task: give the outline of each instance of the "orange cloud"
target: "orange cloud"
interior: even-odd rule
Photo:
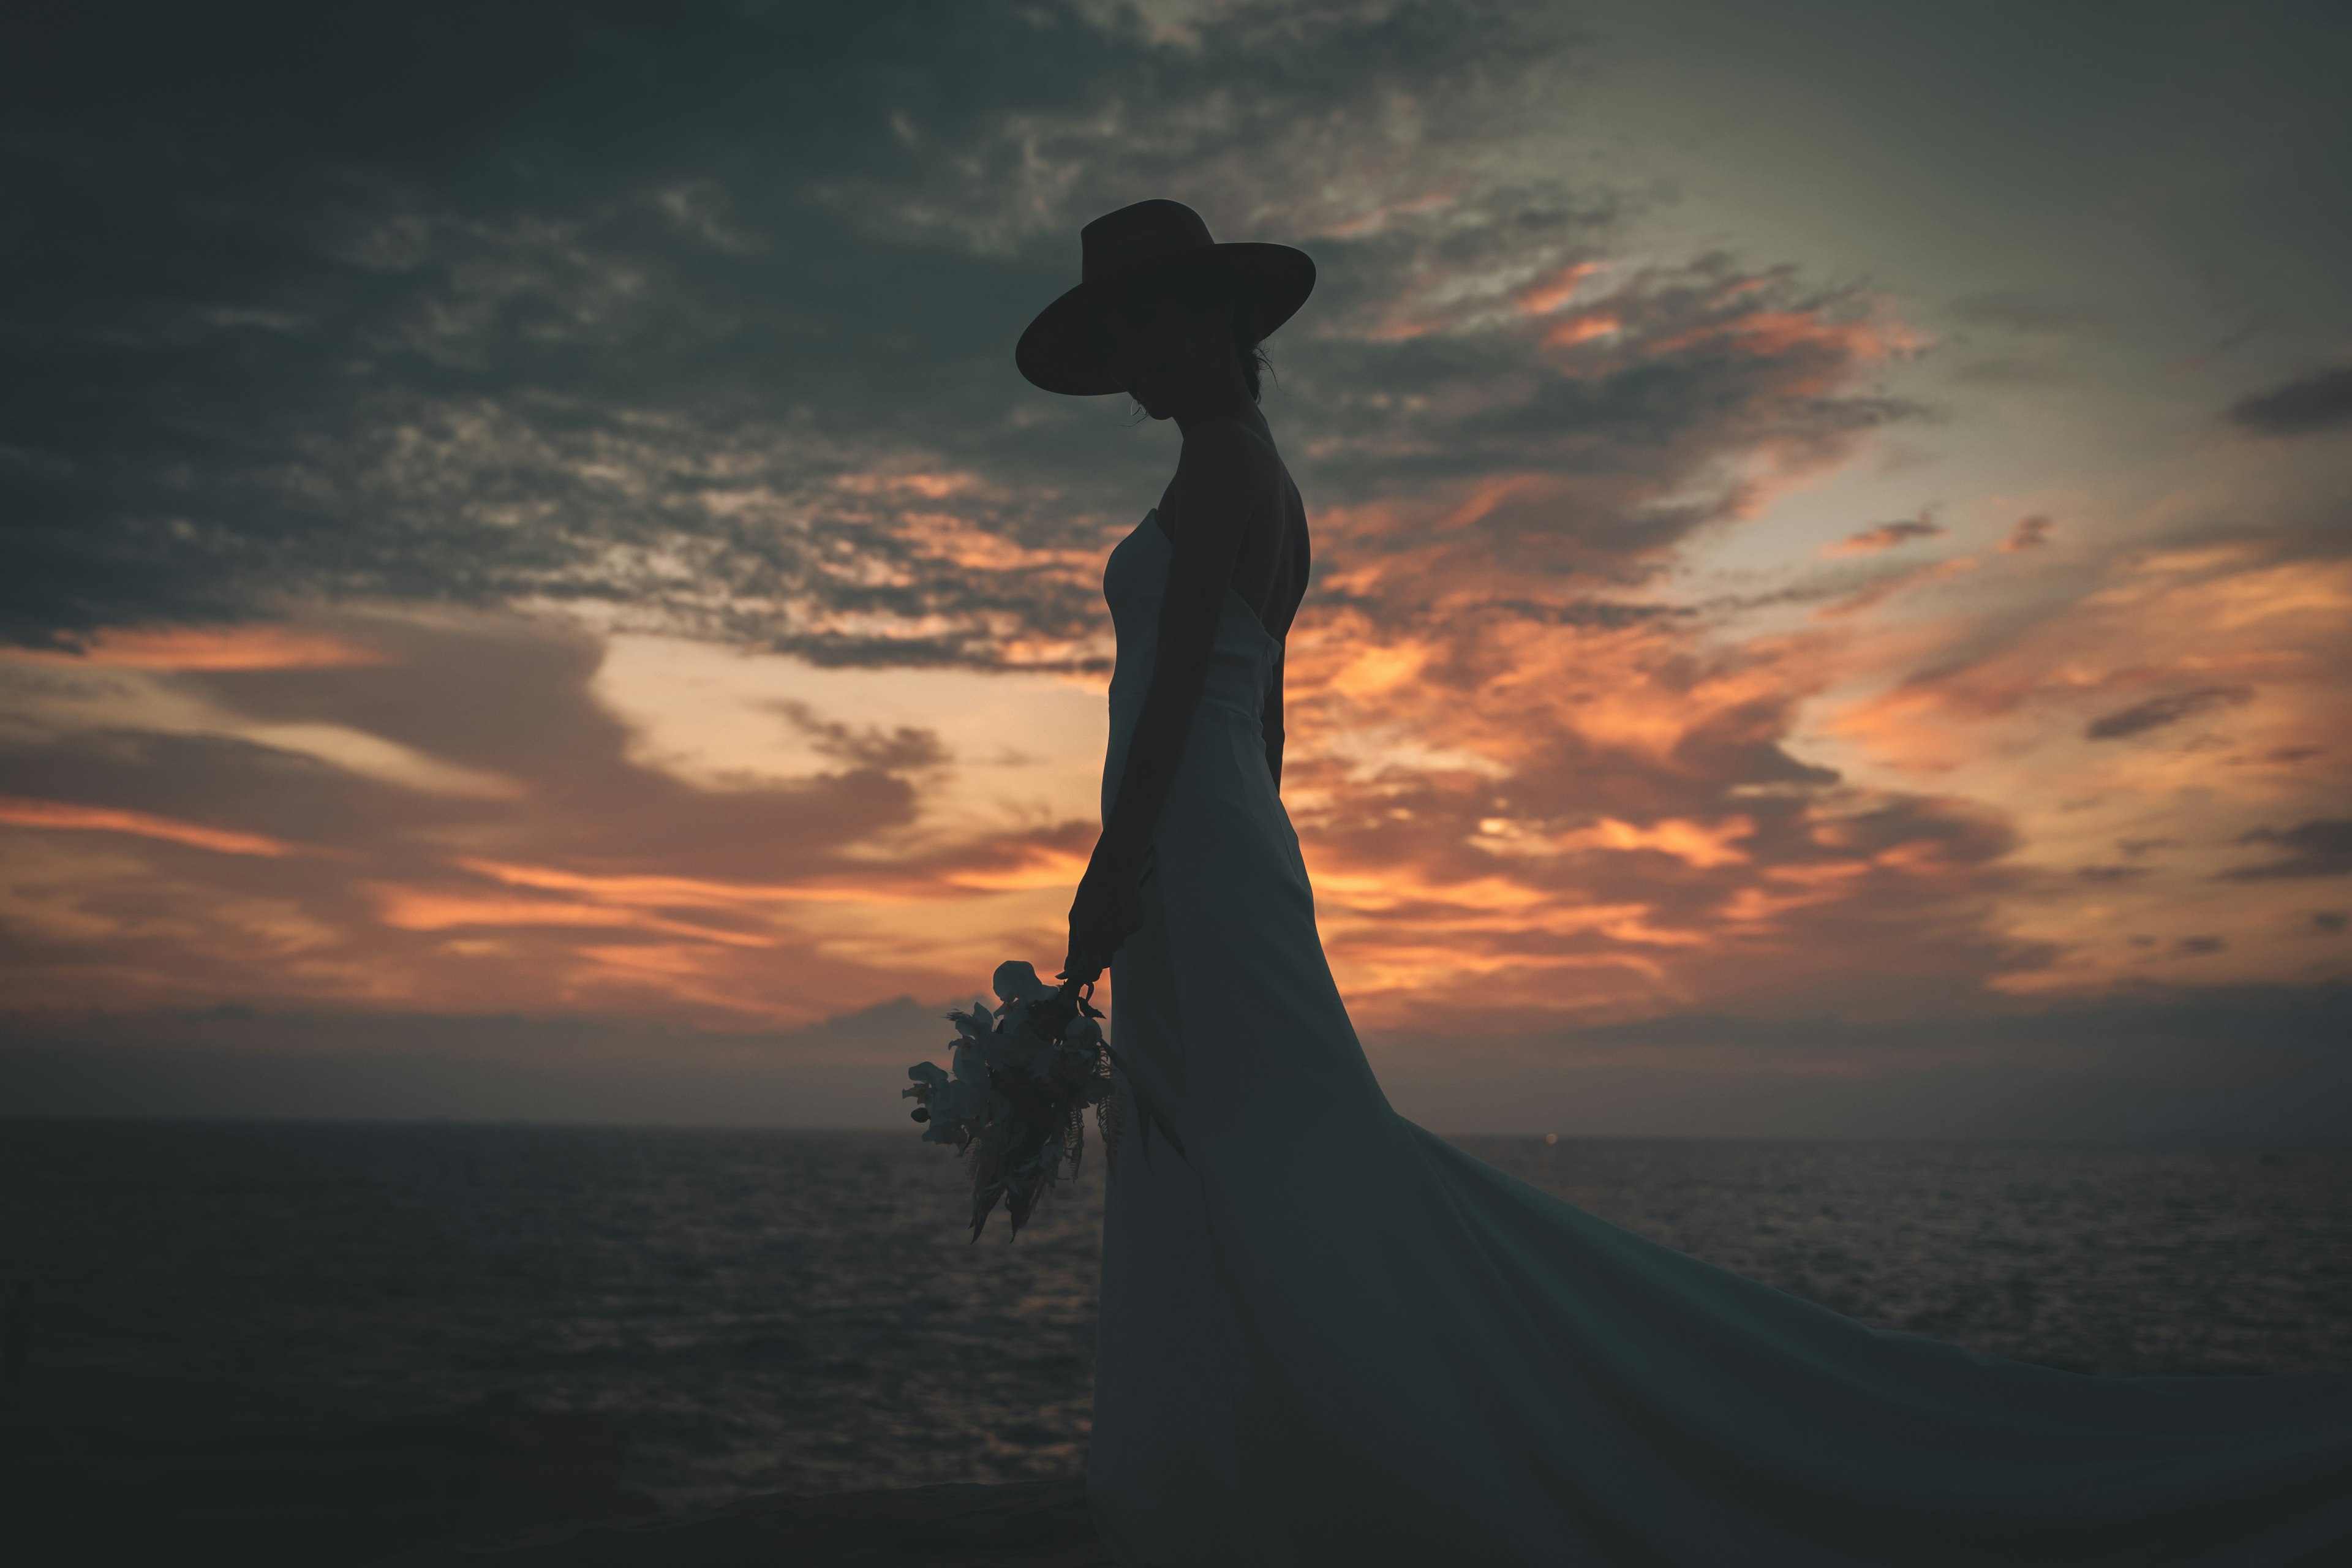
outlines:
[[[630,908],[678,908],[742,909],[780,902],[866,901],[876,897],[877,889],[865,886],[824,885],[815,883],[762,884],[722,881],[670,875],[589,874],[460,857],[456,865],[508,885],[585,895],[598,902]]]
[[[1061,849],[1047,846],[1023,846],[1024,852],[1006,865],[947,871],[942,878],[950,887],[985,892],[1073,889],[1088,866],[1092,850]]]
[[[1644,353],[1664,355],[1703,344],[1717,344],[1760,358],[1816,361],[1819,368],[1793,375],[1785,390],[1790,396],[1825,396],[1860,367],[1925,347],[1927,339],[1903,322],[1883,313],[1862,316],[1833,315],[1822,309],[1751,310],[1719,321],[1704,322],[1642,344]]]
[[[385,925],[406,931],[430,931],[468,927],[548,927],[633,928],[732,946],[764,947],[775,945],[772,937],[727,931],[657,916],[631,907],[533,900],[500,899],[379,883],[369,889],[379,900],[379,917]]]
[[[2254,852],[2245,834],[2332,817],[2309,803],[2341,778],[2345,584],[2334,568],[2233,542],[2099,563],[2090,541],[2029,573],[1969,557],[1759,587],[1778,632],[1750,632],[1687,586],[1708,545],[1869,450],[1891,400],[1844,395],[1920,338],[1898,321],[1724,264],[1645,273],[1595,303],[1590,261],[1558,268],[1512,295],[1433,256],[1349,343],[1453,330],[1464,371],[1412,384],[1365,376],[1352,417],[1309,427],[1293,460],[1350,473],[1347,503],[1316,510],[1318,585],[1289,643],[1287,801],[1313,875],[1332,965],[1365,1027],[1444,1026],[1446,1037],[1685,1007],[1965,1006],[1993,990],[2091,988],[2113,979],[2127,936],[2142,973],[2177,953],[2260,979],[2259,921],[2317,936],[2294,878],[2228,879]],[[926,714],[851,724],[769,666],[743,731],[802,711],[794,770],[747,741],[692,775],[662,759],[679,745],[590,692],[604,645],[537,627],[468,641],[442,626],[415,631],[391,673],[320,643],[100,640],[96,656],[179,670],[226,710],[248,701],[274,725],[335,723],[518,783],[511,796],[389,794],[361,779],[320,780],[212,735],[150,763],[96,741],[58,762],[58,795],[169,765],[195,800],[268,799],[271,826],[350,847],[361,870],[258,837],[47,801],[39,824],[143,831],[247,857],[141,892],[170,914],[140,931],[143,984],[221,986],[216,910],[236,908],[255,985],[502,1010],[593,1004],[683,1016],[793,1016],[977,982],[1001,956],[1050,957],[1095,825],[1070,793],[999,803],[981,742],[940,737]],[[914,456],[845,476],[713,492],[705,504],[758,517],[805,505],[820,585],[783,607],[793,637],[844,663],[1101,664],[1100,503],[1090,490],[1034,502],[999,475]],[[52,947],[19,959],[17,973],[104,948],[63,875],[32,894]],[[1822,553],[1864,558],[1943,533],[1926,515],[1853,532]],[[986,747],[1097,757],[993,721]],[[205,670],[318,668],[302,681],[200,681]],[[887,767],[858,749],[866,734],[925,738]],[[2003,552],[2046,543],[2053,524],[2019,521]],[[1656,380],[1697,386],[1686,407],[1656,405]],[[1931,620],[1905,589],[1941,582]]]
[[[1568,303],[1584,281],[1601,270],[1602,264],[1595,260],[1583,260],[1567,266],[1517,293],[1514,298],[1520,310],[1530,315],[1549,314]]]
[[[2024,614],[2000,600],[1906,633],[1912,674],[1825,707],[1814,721],[1829,754],[1847,773],[1889,781],[1933,776],[1943,789],[2002,805],[2020,839],[2014,888],[1989,910],[1987,925],[2045,953],[2042,963],[1986,977],[1987,988],[2016,995],[2098,992],[2195,959],[2194,984],[2273,984],[2343,973],[2344,953],[2310,948],[2311,911],[2294,892],[2229,878],[2245,858],[2236,841],[2271,820],[2322,820],[2341,805],[2352,752],[2335,739],[2351,729],[2352,563],[2309,559],[2282,541],[2252,541],[2129,552],[2099,563],[2072,592]],[[1950,872],[1937,845],[1889,843],[1875,847],[1878,865],[1933,880]]]
[[[221,854],[270,858],[313,854],[319,851],[263,836],[210,827],[141,812],[44,800],[0,796],[0,823],[41,829],[115,832],[176,843]]]
[[[1595,311],[1564,320],[1546,331],[1544,342],[1550,347],[1567,348],[1598,338],[1619,333],[1622,331],[1622,321],[1617,314],[1604,311]]]
[[[964,472],[923,473],[917,472],[896,474],[854,474],[836,477],[834,482],[842,489],[862,495],[889,495],[910,494],[934,500],[974,488],[981,483],[977,476]]]
[[[927,867],[918,862],[880,863],[855,871],[836,870],[789,883],[731,882],[675,876],[588,874],[459,857],[455,864],[508,885],[583,895],[599,904],[632,909],[696,909],[753,910],[774,905],[819,904],[898,905],[935,901],[959,895],[1074,886],[1087,865],[1087,854],[1048,844],[1019,842],[989,847],[991,852],[971,856],[966,862]]]
[[[1751,818],[1735,816],[1711,826],[1677,818],[1664,818],[1645,828],[1606,816],[1589,828],[1576,830],[1552,840],[1560,849],[1596,848],[1622,851],[1646,849],[1670,855],[1697,868],[1747,863],[1749,855],[1730,846],[1732,840],[1751,837],[1757,829]]]
[[[91,633],[78,650],[16,648],[0,650],[0,658],[34,662],[164,670],[215,671],[340,668],[386,663],[385,654],[330,635],[267,624],[224,627],[109,628]]]

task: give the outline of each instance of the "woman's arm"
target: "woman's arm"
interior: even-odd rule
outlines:
[[[1239,426],[1217,422],[1188,433],[1172,489],[1181,525],[1175,536],[1160,612],[1152,677],[1130,742],[1111,810],[1071,910],[1066,977],[1093,980],[1141,920],[1137,883],[1154,826],[1171,791],[1205,685],[1224,601],[1251,510],[1265,493],[1264,468],[1269,460],[1262,446]]]
[[[1280,784],[1285,736],[1283,711],[1285,644],[1277,641],[1261,723],[1269,771],[1277,792]]]

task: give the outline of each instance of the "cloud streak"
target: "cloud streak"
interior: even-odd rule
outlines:
[[[303,848],[263,835],[228,831],[175,820],[143,812],[110,809],[70,803],[0,796],[0,824],[36,829],[119,833],[199,848],[219,854],[276,858],[306,852]]]
[[[1948,531],[1925,518],[1883,523],[1855,533],[1825,548],[1823,553],[1833,558],[1873,554],[1893,549],[1913,541],[1942,536]]]
[[[2205,687],[2148,700],[2092,720],[2084,729],[2084,738],[2095,741],[2126,739],[2170,725],[2213,710],[2244,705],[2253,700],[2254,692],[2248,687]]]

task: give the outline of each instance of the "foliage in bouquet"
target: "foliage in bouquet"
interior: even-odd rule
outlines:
[[[1014,1236],[1043,1192],[1061,1176],[1066,1161],[1074,1176],[1084,1153],[1086,1109],[1092,1105],[1109,1142],[1113,1066],[1119,1066],[1098,1024],[1101,1015],[1075,981],[1057,988],[1044,982],[1027,962],[1000,964],[992,982],[1002,1006],[949,1013],[958,1030],[949,1071],[925,1061],[908,1069],[914,1083],[901,1093],[919,1100],[912,1118],[926,1124],[922,1140],[951,1145],[971,1159],[973,1181],[972,1239],[977,1239],[999,1201],[1005,1204]],[[1182,1143],[1138,1091],[1142,1139],[1155,1121],[1181,1155]]]

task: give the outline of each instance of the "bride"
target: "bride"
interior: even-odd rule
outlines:
[[[1183,1152],[1129,1134],[1108,1182],[1088,1500],[1104,1542],[1127,1568],[1240,1568],[1244,1564],[2048,1565],[2352,1563],[2352,1376],[2103,1379],[2062,1373],[1864,1325],[1630,1233],[1476,1161],[1393,1112],[1369,1068],[1321,951],[1300,847],[1281,804],[1283,643],[1308,582],[1306,511],[1257,405],[1257,344],[1304,304],[1315,275],[1305,254],[1276,244],[1216,244],[1191,208],[1155,199],[1114,211],[1082,230],[1083,280],[1034,319],[1015,351],[1024,375],[1048,392],[1125,393],[1182,432],[1181,458],[1159,503],[1111,552],[1103,582],[1118,635],[1101,836],[1071,909],[1067,976],[1113,975],[1112,1032],[1124,1063],[1183,1137]]]

